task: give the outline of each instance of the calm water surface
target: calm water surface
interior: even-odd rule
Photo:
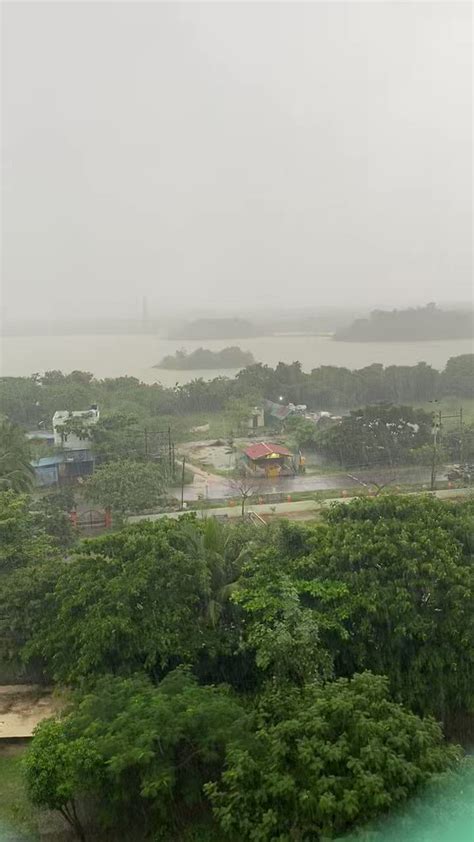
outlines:
[[[167,386],[186,382],[197,377],[209,379],[222,374],[233,376],[236,372],[232,370],[172,371],[152,368],[165,356],[183,348],[189,352],[201,346],[215,351],[234,344],[252,352],[256,360],[274,366],[280,361],[290,363],[298,359],[306,372],[321,365],[343,366],[354,369],[376,362],[386,365],[412,365],[422,360],[439,369],[443,368],[449,357],[474,351],[470,339],[401,343],[339,343],[326,336],[277,336],[238,340],[174,341],[148,335],[69,335],[67,336],[5,337],[1,339],[0,372],[3,376],[26,376],[34,372],[60,368],[64,373],[75,369],[92,371],[99,378],[120,376],[125,374],[137,377],[147,383],[160,382]]]

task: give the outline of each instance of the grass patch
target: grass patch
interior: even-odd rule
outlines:
[[[25,787],[22,770],[22,759],[26,750],[24,747],[5,745],[0,748],[0,823],[4,822],[8,826],[25,834],[25,839],[32,840],[38,840],[37,823],[37,812],[28,800]]]

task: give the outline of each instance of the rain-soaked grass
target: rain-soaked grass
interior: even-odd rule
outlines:
[[[21,764],[24,748],[18,748],[11,746],[6,746],[0,750],[0,842],[7,839],[11,842],[34,842],[39,838],[36,833],[36,827],[35,812],[28,800],[26,795],[22,773]]]

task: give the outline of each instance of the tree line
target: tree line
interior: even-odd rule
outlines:
[[[363,342],[372,341],[380,342],[395,341],[409,341],[469,338],[473,337],[473,313],[469,310],[440,310],[433,302],[423,307],[411,308],[390,311],[376,310],[371,312],[369,318],[357,319],[349,326],[338,330],[333,338],[338,341],[359,341]]]
[[[275,368],[259,363],[243,368],[235,378],[218,377],[208,381],[196,379],[184,385],[167,388],[157,383],[148,385],[131,376],[96,380],[90,372],[75,371],[67,374],[55,370],[29,377],[5,377],[0,379],[0,404],[2,413],[18,424],[30,428],[43,422],[48,426],[57,408],[70,409],[84,408],[96,402],[107,413],[135,414],[144,423],[159,416],[175,418],[191,413],[222,412],[231,400],[245,400],[249,406],[265,398],[284,403],[306,404],[309,409],[345,410],[381,402],[412,405],[445,397],[474,398],[474,354],[450,358],[441,372],[423,362],[413,366],[384,366],[376,364],[356,370],[332,366],[321,366],[306,374],[298,361],[290,364],[280,363]]]
[[[38,726],[24,766],[29,795],[34,804],[60,811],[83,841],[92,826],[121,839],[175,840],[191,829],[201,838],[258,842],[330,839],[371,822],[445,774],[456,775],[464,763],[462,751],[443,736],[468,739],[474,708],[474,634],[473,503],[449,504],[427,497],[381,497],[332,508],[318,524],[279,523],[260,530],[243,520],[234,527],[192,517],[139,524],[64,549],[60,539],[48,533],[27,497],[11,491],[0,493],[0,637],[4,658],[17,658],[42,670],[45,680],[70,689],[63,713]]]

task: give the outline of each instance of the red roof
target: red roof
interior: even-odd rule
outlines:
[[[250,446],[244,451],[246,456],[251,460],[255,460],[267,457],[273,454],[277,454],[281,456],[292,456],[291,452],[286,448],[280,445],[262,442]]]

